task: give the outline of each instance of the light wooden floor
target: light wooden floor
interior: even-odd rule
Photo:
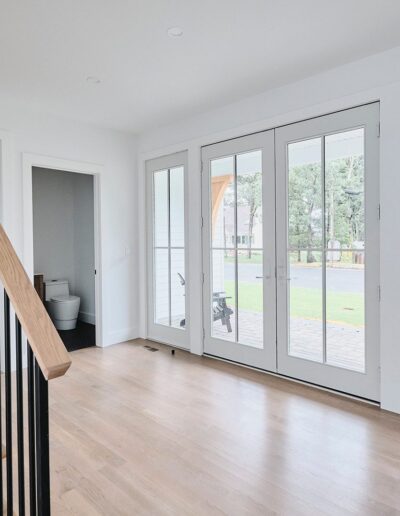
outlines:
[[[73,364],[66,377],[50,382],[51,403],[52,505],[54,515],[208,515],[265,515],[274,514],[297,515],[389,515],[400,514],[400,418],[372,407],[260,373],[178,351],[172,357],[168,348],[157,345],[161,350],[153,353],[143,348],[144,340],[103,349],[91,348],[72,353]]]

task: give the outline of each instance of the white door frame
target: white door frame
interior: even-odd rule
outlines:
[[[375,401],[380,400],[379,299],[379,252],[373,252],[379,249],[379,147],[378,141],[379,103],[374,103],[307,120],[276,129],[277,219],[277,279],[278,307],[278,373]],[[331,365],[319,363],[289,355],[288,351],[288,291],[287,234],[288,230],[287,217],[287,143],[305,140],[328,134],[343,132],[363,126],[365,133],[365,193],[366,197],[365,208],[366,241],[365,298],[365,329],[366,369],[365,373],[345,369]]]
[[[203,269],[204,275],[203,292],[204,353],[236,362],[274,372],[276,371],[276,292],[275,239],[275,189],[274,130],[268,130],[262,132],[202,147],[202,212],[204,221],[203,228]],[[263,299],[264,303],[263,322],[263,348],[261,349],[238,342],[218,338],[212,335],[212,292],[211,288],[212,276],[211,255],[212,251],[211,240],[212,229],[211,216],[211,160],[253,151],[262,150],[262,193],[263,215]]]
[[[23,258],[25,267],[29,276],[33,281],[34,269],[33,228],[33,218],[32,177],[33,167],[45,168],[55,171],[60,171],[91,175],[93,176],[94,210],[94,224],[95,262],[94,266],[96,271],[95,278],[95,296],[96,338],[96,346],[103,347],[102,294],[102,258],[101,235],[101,176],[104,170],[103,165],[59,158],[36,154],[27,153],[23,153],[22,159],[23,179]]]
[[[146,274],[147,288],[147,299],[146,320],[147,338],[157,342],[160,342],[184,349],[189,350],[190,346],[190,308],[189,304],[190,294],[190,268],[188,252],[189,233],[188,228],[188,165],[187,152],[183,151],[173,154],[159,157],[146,161],[145,168],[145,199],[147,219],[146,230],[147,276]],[[159,170],[169,169],[180,166],[184,166],[184,216],[185,220],[184,229],[185,280],[185,328],[183,329],[157,324],[150,320],[154,315],[154,279],[153,274],[154,270],[153,257],[153,202],[154,198],[153,193],[153,173]]]

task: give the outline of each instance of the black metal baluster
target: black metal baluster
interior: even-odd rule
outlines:
[[[7,483],[7,516],[13,516],[13,489],[12,466],[12,406],[11,363],[10,329],[10,302],[7,294],[5,292],[4,306],[5,322],[4,320],[5,328],[5,397],[6,419],[5,423],[6,437],[6,461]]]
[[[3,456],[2,456],[1,460],[0,475],[0,514],[3,514],[4,507],[3,498]],[[0,445],[2,449],[1,455],[3,455],[3,447],[2,430],[2,381],[0,378]],[[6,319],[6,293],[4,289],[4,322]],[[4,323],[4,342],[6,342],[7,338],[7,327]],[[0,355],[0,372],[1,370],[1,353]]]
[[[23,406],[23,387],[22,364],[22,335],[20,322],[16,316],[16,380],[17,402],[17,437],[18,459],[18,486],[19,508],[19,516],[25,516],[25,496],[24,473],[24,429]]]
[[[35,420],[35,371],[34,362],[35,362],[32,350],[28,342],[27,348],[28,374],[28,416],[29,460],[29,482],[30,504],[30,516],[36,516],[36,465]]]
[[[49,423],[48,400],[48,383],[35,359],[35,373],[36,385],[35,394],[36,408],[35,412],[36,418],[36,462],[37,468],[36,472],[37,478],[37,507],[39,516],[50,516],[50,481],[49,458]]]

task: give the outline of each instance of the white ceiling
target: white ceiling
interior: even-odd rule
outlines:
[[[96,124],[100,126],[139,132],[158,125],[163,125],[316,73],[395,46],[400,45],[400,0],[0,0],[0,98],[32,103],[43,111]],[[172,26],[181,26],[184,31],[183,37],[173,39],[167,36],[166,29]],[[98,76],[103,81],[98,85],[86,83],[87,76]]]

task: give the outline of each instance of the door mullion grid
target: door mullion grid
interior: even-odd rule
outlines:
[[[326,307],[326,204],[325,171],[325,135],[323,135],[321,139],[321,200],[322,222],[322,295],[323,339],[323,362],[325,365],[327,358],[327,338]]]
[[[234,220],[234,225],[235,247],[235,341],[239,343],[239,334],[238,311],[238,246],[237,235],[238,217],[237,213],[238,209],[237,202],[238,197],[237,196],[237,156],[235,153],[234,158],[234,197],[235,201]]]

